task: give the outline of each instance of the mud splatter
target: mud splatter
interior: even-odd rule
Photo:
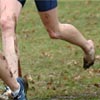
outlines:
[[[10,77],[13,77],[13,73],[10,71],[9,70],[10,74]]]

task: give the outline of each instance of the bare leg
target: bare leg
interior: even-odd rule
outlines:
[[[18,63],[19,65],[18,60],[19,60],[17,43],[16,38],[15,32],[16,30],[16,26],[19,14],[22,7],[20,3],[16,0],[0,0],[0,22],[2,34],[3,52],[4,51],[5,60],[3,59],[1,59],[0,74],[1,78],[13,91],[17,89],[19,86],[19,85],[16,80],[16,78],[17,78],[19,74],[18,69]],[[1,56],[2,58],[2,55]],[[2,67],[4,68],[1,68]]]
[[[20,3],[19,4],[18,0],[0,0],[0,22],[2,34],[3,47],[4,51],[4,57],[1,53],[0,56],[0,77],[6,84],[6,85],[10,87],[12,94],[13,98],[17,100],[17,99],[20,100],[26,100],[26,97],[25,90],[26,92],[25,83],[23,79],[18,77],[18,49],[16,43],[16,37],[15,35],[16,25],[20,11],[22,7]]]
[[[88,64],[89,63],[88,65],[90,66],[91,65],[90,63],[94,62],[94,52],[95,54],[93,42],[90,40],[86,40],[83,36],[73,25],[69,24],[63,24],[59,22],[57,14],[57,8],[54,8],[54,9],[47,11],[43,12],[39,12],[41,18],[44,24],[44,25],[46,28],[51,38],[56,39],[61,39],[67,41],[80,47],[81,47],[85,54],[85,61],[86,59]],[[92,52],[92,53],[89,52],[93,51]]]
[[[15,100],[27,100],[26,97],[27,99],[26,94],[26,93],[28,86],[27,82],[23,79],[18,77],[17,80],[15,78],[10,68],[9,67],[6,59],[3,55],[3,54],[0,53],[0,78],[9,86],[12,91],[10,92],[13,92],[9,95],[14,98],[12,99]],[[3,99],[1,96],[0,100]]]
[[[17,42],[15,33],[16,27],[17,22],[19,14],[20,14],[20,11],[22,7],[20,3],[16,0],[11,0],[11,2],[8,0],[0,0],[0,19],[2,34],[2,38],[3,46],[4,54],[7,60],[9,68],[10,68],[15,78],[16,78],[20,75],[17,75],[21,73],[18,73],[18,66],[19,68],[18,63],[18,59],[19,61],[18,56],[18,48],[16,44]]]
[[[19,88],[19,85],[15,79],[13,75],[13,74],[9,68],[5,57],[0,53],[0,77],[10,88],[14,91]]]

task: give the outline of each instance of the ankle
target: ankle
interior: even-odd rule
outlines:
[[[92,40],[88,40],[86,44],[86,46],[84,50],[84,52],[86,55],[90,54],[93,49],[94,51],[94,45]]]
[[[19,88],[18,88],[14,91],[12,91],[13,98],[14,97],[16,97],[20,91],[20,86],[19,84]]]

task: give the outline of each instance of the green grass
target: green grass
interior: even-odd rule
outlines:
[[[82,68],[82,61],[83,53],[81,49],[64,41],[58,40],[51,40],[48,35],[40,19],[34,4],[31,0],[27,0],[27,2],[21,13],[17,29],[17,33],[19,44],[20,56],[22,69],[24,75],[28,74],[32,76],[32,81],[29,81],[29,85],[28,96],[29,100],[99,100],[100,96],[100,91],[99,93],[100,87],[99,85],[100,81],[100,65],[99,60],[96,60],[96,61],[93,67],[86,71]],[[72,24],[80,30],[87,39],[91,39],[94,40],[95,45],[96,49],[96,55],[100,55],[100,33],[99,35],[100,29],[100,1],[93,0],[88,3],[90,4],[86,4],[86,0],[59,0],[58,12],[60,21],[65,23],[69,23]]]
[[[31,2],[32,1],[27,1],[27,3],[23,9],[22,13],[21,14],[20,19],[17,30],[18,36],[21,61],[24,76],[26,74],[31,74],[32,78],[32,83],[30,80],[29,85],[30,90],[29,88],[28,94],[29,100],[33,99],[33,98],[41,100],[45,100],[47,98],[58,98],[58,100],[64,100],[64,96],[68,97],[72,96],[77,98],[73,98],[73,100],[98,100],[100,97],[99,98],[100,93],[98,92],[99,90],[99,86],[96,87],[95,84],[99,85],[100,79],[100,75],[98,71],[96,70],[100,70],[99,65],[100,67],[99,61],[96,61],[95,65],[90,69],[88,71],[84,71],[82,67],[82,56],[83,54],[80,48],[60,40],[51,40],[48,35],[42,24],[38,14],[35,7]],[[61,1],[59,0],[58,12],[60,21],[63,22],[70,23],[76,26],[83,34],[88,39],[93,39],[95,43],[97,55],[99,55],[100,46],[99,45],[100,37],[99,33],[100,29],[100,14],[99,10],[100,8],[99,1],[92,1],[88,4],[87,5],[85,1],[78,1],[74,0],[68,1],[65,0]],[[96,92],[99,95],[95,95]]]

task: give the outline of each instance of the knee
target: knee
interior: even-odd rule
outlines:
[[[4,33],[9,32],[9,33],[13,31],[15,27],[15,18],[13,16],[9,16],[5,15],[7,16],[2,16],[0,19],[1,31]]]

